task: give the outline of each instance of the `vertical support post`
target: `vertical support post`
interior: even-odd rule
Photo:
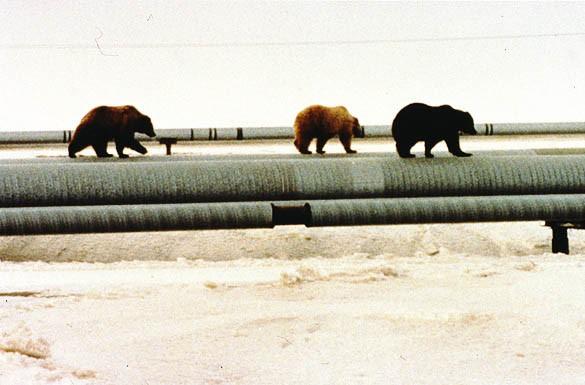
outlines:
[[[552,230],[552,253],[560,253],[569,254],[569,244],[567,232],[567,228],[557,224],[551,224],[550,226]]]
[[[159,138],[159,140],[158,140],[160,144],[164,144],[166,147],[166,156],[171,155],[171,147],[172,145],[177,143],[177,138]]]

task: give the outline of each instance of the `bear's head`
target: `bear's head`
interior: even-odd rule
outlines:
[[[134,131],[140,133],[144,134],[150,137],[154,137],[156,136],[151,120],[148,116],[144,115],[140,116],[140,118],[139,116],[134,125]]]
[[[475,135],[478,133],[477,132],[474,127],[474,122],[472,116],[467,112],[460,112],[459,116],[458,129],[460,131],[463,133],[471,135]]]
[[[363,133],[358,119],[354,117],[353,120],[352,129],[352,133],[354,137],[363,137]]]

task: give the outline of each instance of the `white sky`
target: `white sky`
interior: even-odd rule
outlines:
[[[585,3],[494,3],[417,3],[363,2],[326,3],[150,1],[139,2],[89,1],[0,1],[0,130],[73,129],[88,110],[98,105],[134,104],[160,128],[291,125],[297,112],[309,104],[344,105],[364,124],[390,124],[398,109],[413,101],[453,106],[470,112],[478,122],[585,121]],[[534,35],[581,32],[576,36],[465,40],[407,41],[414,39]],[[246,45],[242,43],[348,41],[395,40],[383,43],[291,45]]]

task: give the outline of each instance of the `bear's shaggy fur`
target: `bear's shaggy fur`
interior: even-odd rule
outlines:
[[[154,137],[155,135],[151,119],[147,116],[142,114],[133,106],[128,105],[124,106],[102,106],[94,108],[85,115],[76,129],[68,148],[70,158],[76,158],[76,153],[89,146],[92,146],[98,157],[111,157],[112,155],[107,152],[107,146],[109,141],[113,139],[115,142],[117,153],[120,158],[126,158],[129,156],[123,153],[124,148],[127,147],[142,154],[147,153],[147,149],[138,142],[134,137],[135,132],[146,134],[150,137]]]
[[[341,106],[333,107],[327,107],[320,105],[313,105],[304,109],[297,114],[294,124],[294,130],[295,136],[294,145],[301,154],[311,154],[308,148],[312,140],[316,138],[317,142],[316,151],[320,154],[324,154],[323,148],[326,142],[337,134],[347,153],[356,153],[356,151],[351,149],[351,144],[352,136],[361,136],[361,129],[358,119],[352,116],[345,107]]]
[[[472,117],[468,112],[457,110],[448,105],[444,105],[435,107],[420,103],[413,103],[399,111],[392,124],[392,135],[396,143],[396,148],[399,155],[404,158],[410,158],[416,156],[410,153],[411,148],[419,141],[425,141],[425,154],[426,158],[432,158],[431,149],[439,142],[444,140],[450,153],[458,157],[465,157],[473,155],[461,151],[459,140],[459,132],[472,135],[477,134]]]

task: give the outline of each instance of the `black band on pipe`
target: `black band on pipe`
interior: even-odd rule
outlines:
[[[299,204],[279,204],[271,203],[272,211],[272,217],[273,225],[291,225],[302,224],[306,226],[310,226],[312,222],[311,215],[311,208],[309,203]]]

